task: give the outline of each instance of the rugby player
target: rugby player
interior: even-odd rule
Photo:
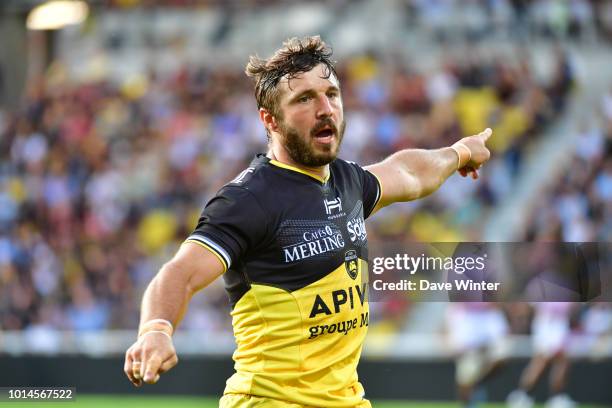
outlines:
[[[447,310],[447,321],[449,338],[452,348],[456,355],[456,369],[455,376],[459,398],[464,407],[477,407],[483,398],[485,393],[484,384],[496,374],[505,362],[510,347],[506,339],[509,329],[507,321],[503,311],[496,303],[481,302],[449,303]]]
[[[551,394],[546,404],[546,408],[572,408],[578,405],[569,395],[565,393],[570,365],[570,360],[568,356],[568,350],[571,334],[571,316],[576,307],[575,303],[565,302],[541,302],[533,304],[534,316],[531,329],[534,354],[521,376],[518,389],[511,392],[507,398],[507,405],[511,408],[532,408],[535,400],[529,395],[543,376],[547,367],[550,367],[549,379],[550,383],[549,393]]]
[[[491,134],[491,129],[463,139],[452,146],[435,150],[412,149],[399,151],[382,161],[365,168],[337,158],[345,127],[341,88],[331,58],[331,49],[317,36],[303,39],[290,39],[267,60],[252,56],[246,68],[247,75],[254,79],[259,116],[268,136],[268,152],[255,157],[248,167],[219,191],[206,205],[197,226],[172,259],[164,265],[149,285],[143,297],[138,340],[126,352],[124,371],[133,384],[154,383],[178,362],[171,336],[194,294],[222,275],[230,300],[237,348],[233,356],[236,373],[228,380],[220,407],[370,407],[356,370],[368,324],[367,279],[367,238],[364,221],[379,209],[392,203],[418,199],[432,193],[455,171],[478,178],[478,170],[491,156],[484,144]]]

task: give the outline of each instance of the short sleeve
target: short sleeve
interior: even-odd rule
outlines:
[[[382,187],[377,177],[372,173],[364,169],[356,163],[350,162],[357,171],[362,189],[362,193],[364,210],[364,218],[368,218],[380,200],[382,193]]]
[[[267,224],[265,215],[257,200],[252,193],[242,187],[226,186],[214,197],[206,205],[195,229],[186,241],[195,243],[205,247],[218,257],[224,265],[226,270],[245,255],[248,250],[264,239]]]

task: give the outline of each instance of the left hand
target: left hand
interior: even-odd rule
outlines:
[[[481,133],[461,139],[458,143],[462,144],[470,150],[471,156],[469,161],[458,170],[463,177],[467,177],[468,174],[471,174],[473,179],[478,179],[478,169],[490,159],[490,152],[486,146],[486,141],[492,136],[492,130],[488,128]]]

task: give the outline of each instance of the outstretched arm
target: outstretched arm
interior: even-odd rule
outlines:
[[[211,252],[192,242],[186,242],[181,246],[174,258],[163,266],[147,288],[144,294],[141,310],[141,317],[138,340],[126,351],[124,372],[132,383],[137,386],[141,386],[143,381],[147,383],[156,383],[160,375],[169,370],[177,364],[178,360],[171,338],[174,328],[180,322],[186,311],[189,301],[196,292],[209,284],[224,272],[224,266],[218,258]]]
[[[491,129],[487,129],[479,134],[464,138],[450,147],[432,150],[414,149],[402,150],[393,154],[381,162],[365,168],[376,175],[382,185],[382,196],[374,211],[395,202],[409,201],[424,197],[432,193],[439,188],[446,179],[457,170],[465,177],[470,173],[474,179],[478,178],[478,169],[490,158],[490,153],[485,144],[492,133]]]

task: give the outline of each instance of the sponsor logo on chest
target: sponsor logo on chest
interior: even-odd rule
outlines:
[[[324,199],[323,202],[326,214],[328,219],[331,220],[346,216],[346,214],[343,210],[342,204],[342,200],[340,196],[335,197],[337,198],[331,199]]]
[[[302,235],[302,241],[293,245],[283,247],[283,251],[285,263],[298,261],[344,248],[345,242],[341,232],[328,225],[322,228],[304,232]]]
[[[333,252],[339,252],[345,248],[346,244],[345,239],[361,247],[365,244],[367,236],[360,201],[348,216],[343,210],[343,199],[338,196],[333,199],[323,199],[323,205],[328,221],[324,221],[324,214],[320,215],[323,220],[295,219],[288,220],[283,223],[279,239],[283,253],[284,263],[290,263],[325,254],[331,257]],[[350,267],[348,275],[354,274]],[[347,262],[347,268],[353,264]],[[339,220],[343,216],[345,220]],[[332,222],[329,220],[337,220]]]
[[[356,217],[349,220],[346,225],[349,236],[351,242],[360,241],[366,241],[367,235],[365,226],[365,222],[362,215]]]

